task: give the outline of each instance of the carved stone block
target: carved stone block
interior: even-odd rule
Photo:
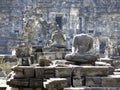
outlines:
[[[83,79],[80,77],[75,77],[77,76],[73,77],[73,86],[75,87],[79,87],[83,85]]]
[[[63,88],[68,86],[67,81],[65,78],[53,78],[51,79],[50,79],[45,82],[44,83],[44,88],[46,88],[48,90],[59,90],[63,89]]]
[[[39,61],[39,65],[42,66],[50,66],[51,61],[47,59],[40,59]]]
[[[86,86],[90,86],[91,87],[92,86],[97,87],[101,86],[102,82],[102,81],[101,77],[86,77]]]
[[[35,77],[38,78],[42,78],[40,79],[45,78],[50,78],[55,77],[55,68],[47,67],[36,67],[35,70]]]
[[[27,78],[34,78],[35,74],[34,69],[32,66],[25,66],[24,69],[23,74],[24,72],[24,77]]]
[[[55,70],[56,75],[55,73],[56,77],[71,77],[73,71],[71,67],[56,67]]]
[[[7,85],[11,86],[12,87],[28,87],[29,81],[28,79],[10,79],[7,81]]]
[[[34,76],[34,67],[30,66],[16,66],[11,69],[16,73],[15,77],[18,78],[33,78]]]
[[[30,87],[33,88],[39,88],[37,87],[42,88],[43,86],[43,80],[41,79],[30,79]]]
[[[74,75],[79,76],[106,76],[110,74],[113,74],[114,69],[112,68],[114,67],[108,66],[78,66],[74,68]]]
[[[107,87],[111,87],[109,86],[114,87],[120,87],[120,76],[113,75],[113,76],[106,77],[102,77],[102,86]]]
[[[14,79],[23,79],[24,77],[24,76],[23,72],[15,72],[14,76],[13,74]]]

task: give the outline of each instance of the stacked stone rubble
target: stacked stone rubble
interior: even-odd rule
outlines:
[[[113,59],[109,58],[100,58],[97,62],[96,60],[96,65],[102,66],[105,65],[103,66],[108,66],[112,65],[114,68],[115,69],[114,72],[115,75],[120,75],[120,68],[119,70],[120,66],[120,59],[116,58]]]
[[[97,64],[98,66],[94,66],[94,69],[97,71],[95,71],[91,68],[87,69],[87,71],[84,67],[84,70],[83,70],[78,74],[76,75],[80,76],[78,75],[82,76],[80,75],[84,76],[82,77],[84,81],[81,86],[79,85],[77,86],[64,88],[64,90],[119,90],[120,88],[120,79],[119,81],[120,77],[119,60],[115,59],[105,58],[101,58],[101,59],[97,61]],[[103,67],[110,67],[111,64],[114,68],[112,69],[113,68],[106,70],[107,69],[102,69]],[[100,70],[100,71],[96,68],[99,67]],[[101,70],[100,67],[101,67],[102,67]],[[78,80],[77,83],[78,85]],[[83,66],[85,67],[87,66]],[[101,71],[101,73],[99,72]]]
[[[17,88],[17,90],[18,90],[21,88],[24,90],[27,88],[27,90],[64,90],[62,89],[69,90],[87,90],[85,89],[69,89],[69,87],[81,87],[85,86],[89,88],[92,87],[118,87],[120,82],[119,77],[115,77],[113,74],[114,68],[110,66],[84,66],[70,65],[67,65],[59,67],[57,66],[53,67],[47,66],[43,67],[37,66],[14,66],[12,69],[13,73],[12,73],[10,78],[7,81],[7,83],[10,87]],[[105,89],[101,89],[99,90],[103,90]],[[98,90],[100,89],[95,89]],[[95,90],[94,88],[93,90]],[[116,88],[115,90],[117,90]]]
[[[54,79],[56,80],[52,79],[48,80],[50,78],[55,78],[55,68],[53,67],[46,67],[34,66],[36,67],[30,66],[16,66],[12,68],[13,72],[11,75],[11,79],[10,77],[7,81],[7,84],[11,87],[19,89],[21,88],[24,89],[28,88],[28,90],[30,89],[31,90],[44,90],[46,88],[50,88],[52,84],[53,89],[54,88],[56,88],[58,85],[60,89],[65,88],[63,87],[67,86],[67,80],[65,79]],[[43,85],[43,83],[47,82],[49,81],[50,83]],[[52,89],[48,89],[51,90],[52,90]],[[56,90],[58,90],[57,88]]]

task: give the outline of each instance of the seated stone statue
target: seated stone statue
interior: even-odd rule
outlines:
[[[16,56],[18,59],[18,65],[21,66],[29,66],[31,64],[30,60],[30,56],[32,52],[32,48],[31,45],[30,45],[23,43],[19,45],[16,49]]]
[[[66,37],[64,32],[60,30],[60,29],[56,23],[52,25],[52,29],[53,28],[50,33],[51,33],[51,41],[50,39],[47,43],[47,47],[46,45],[43,49],[44,52],[47,52],[45,51],[49,52],[60,51],[64,51],[64,50],[66,47]]]
[[[96,51],[93,49],[93,42],[94,40],[92,36],[85,34],[78,34],[80,35],[76,35],[73,39],[72,53],[71,54],[67,54],[65,57],[66,60],[75,62],[86,63],[90,63],[91,64],[92,63],[93,64],[97,59]]]
[[[52,33],[52,42],[51,47],[64,48],[66,47],[66,39],[64,33],[58,29]]]
[[[21,57],[30,57],[30,56],[32,52],[31,45],[28,45],[24,43],[20,44],[16,49],[16,55],[18,58]]]

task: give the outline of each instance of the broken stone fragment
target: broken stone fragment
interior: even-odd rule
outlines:
[[[12,87],[28,87],[29,81],[28,79],[13,79],[11,78],[7,80],[7,85],[11,86]]]
[[[46,88],[48,90],[60,90],[68,86],[67,81],[65,78],[50,78],[52,79],[48,79],[45,83],[44,81],[44,88]]]
[[[51,62],[50,60],[46,59],[40,59],[39,61],[39,65],[42,66],[50,66]]]

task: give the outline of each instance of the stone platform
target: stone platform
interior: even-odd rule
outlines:
[[[120,87],[120,76],[112,75],[114,76],[100,77],[86,77],[86,81],[85,86],[94,87]]]
[[[43,89],[52,90],[60,90],[66,87],[75,86],[79,87],[82,86],[97,86],[98,83],[98,86],[101,86],[103,82],[102,82],[103,81],[105,82],[108,80],[110,81],[114,80],[118,87],[119,85],[117,83],[119,83],[119,80],[118,82],[115,80],[117,80],[116,78],[112,79],[108,79],[108,77],[109,75],[113,75],[114,68],[111,66],[87,66],[69,65],[65,65],[61,66],[47,66],[43,67],[37,66],[16,66],[12,67],[12,72],[10,77],[7,81],[7,83],[12,89],[10,90],[15,90],[12,88],[22,88],[22,90],[33,90],[34,87],[34,90],[45,90]],[[105,86],[109,86],[109,83],[105,83],[105,85]],[[104,79],[101,82],[101,79],[102,78]],[[94,83],[95,79],[97,83]],[[97,76],[97,80],[96,78]],[[93,83],[90,83],[91,82]],[[29,89],[26,89],[27,88]]]
[[[70,87],[68,88],[64,88],[64,90],[120,90],[120,87]]]
[[[111,65],[115,68],[120,68],[120,59],[114,58],[115,59],[107,58],[101,58],[98,60],[97,61],[96,65],[102,65],[106,66],[107,65]],[[98,64],[98,62],[99,62],[99,63]]]

